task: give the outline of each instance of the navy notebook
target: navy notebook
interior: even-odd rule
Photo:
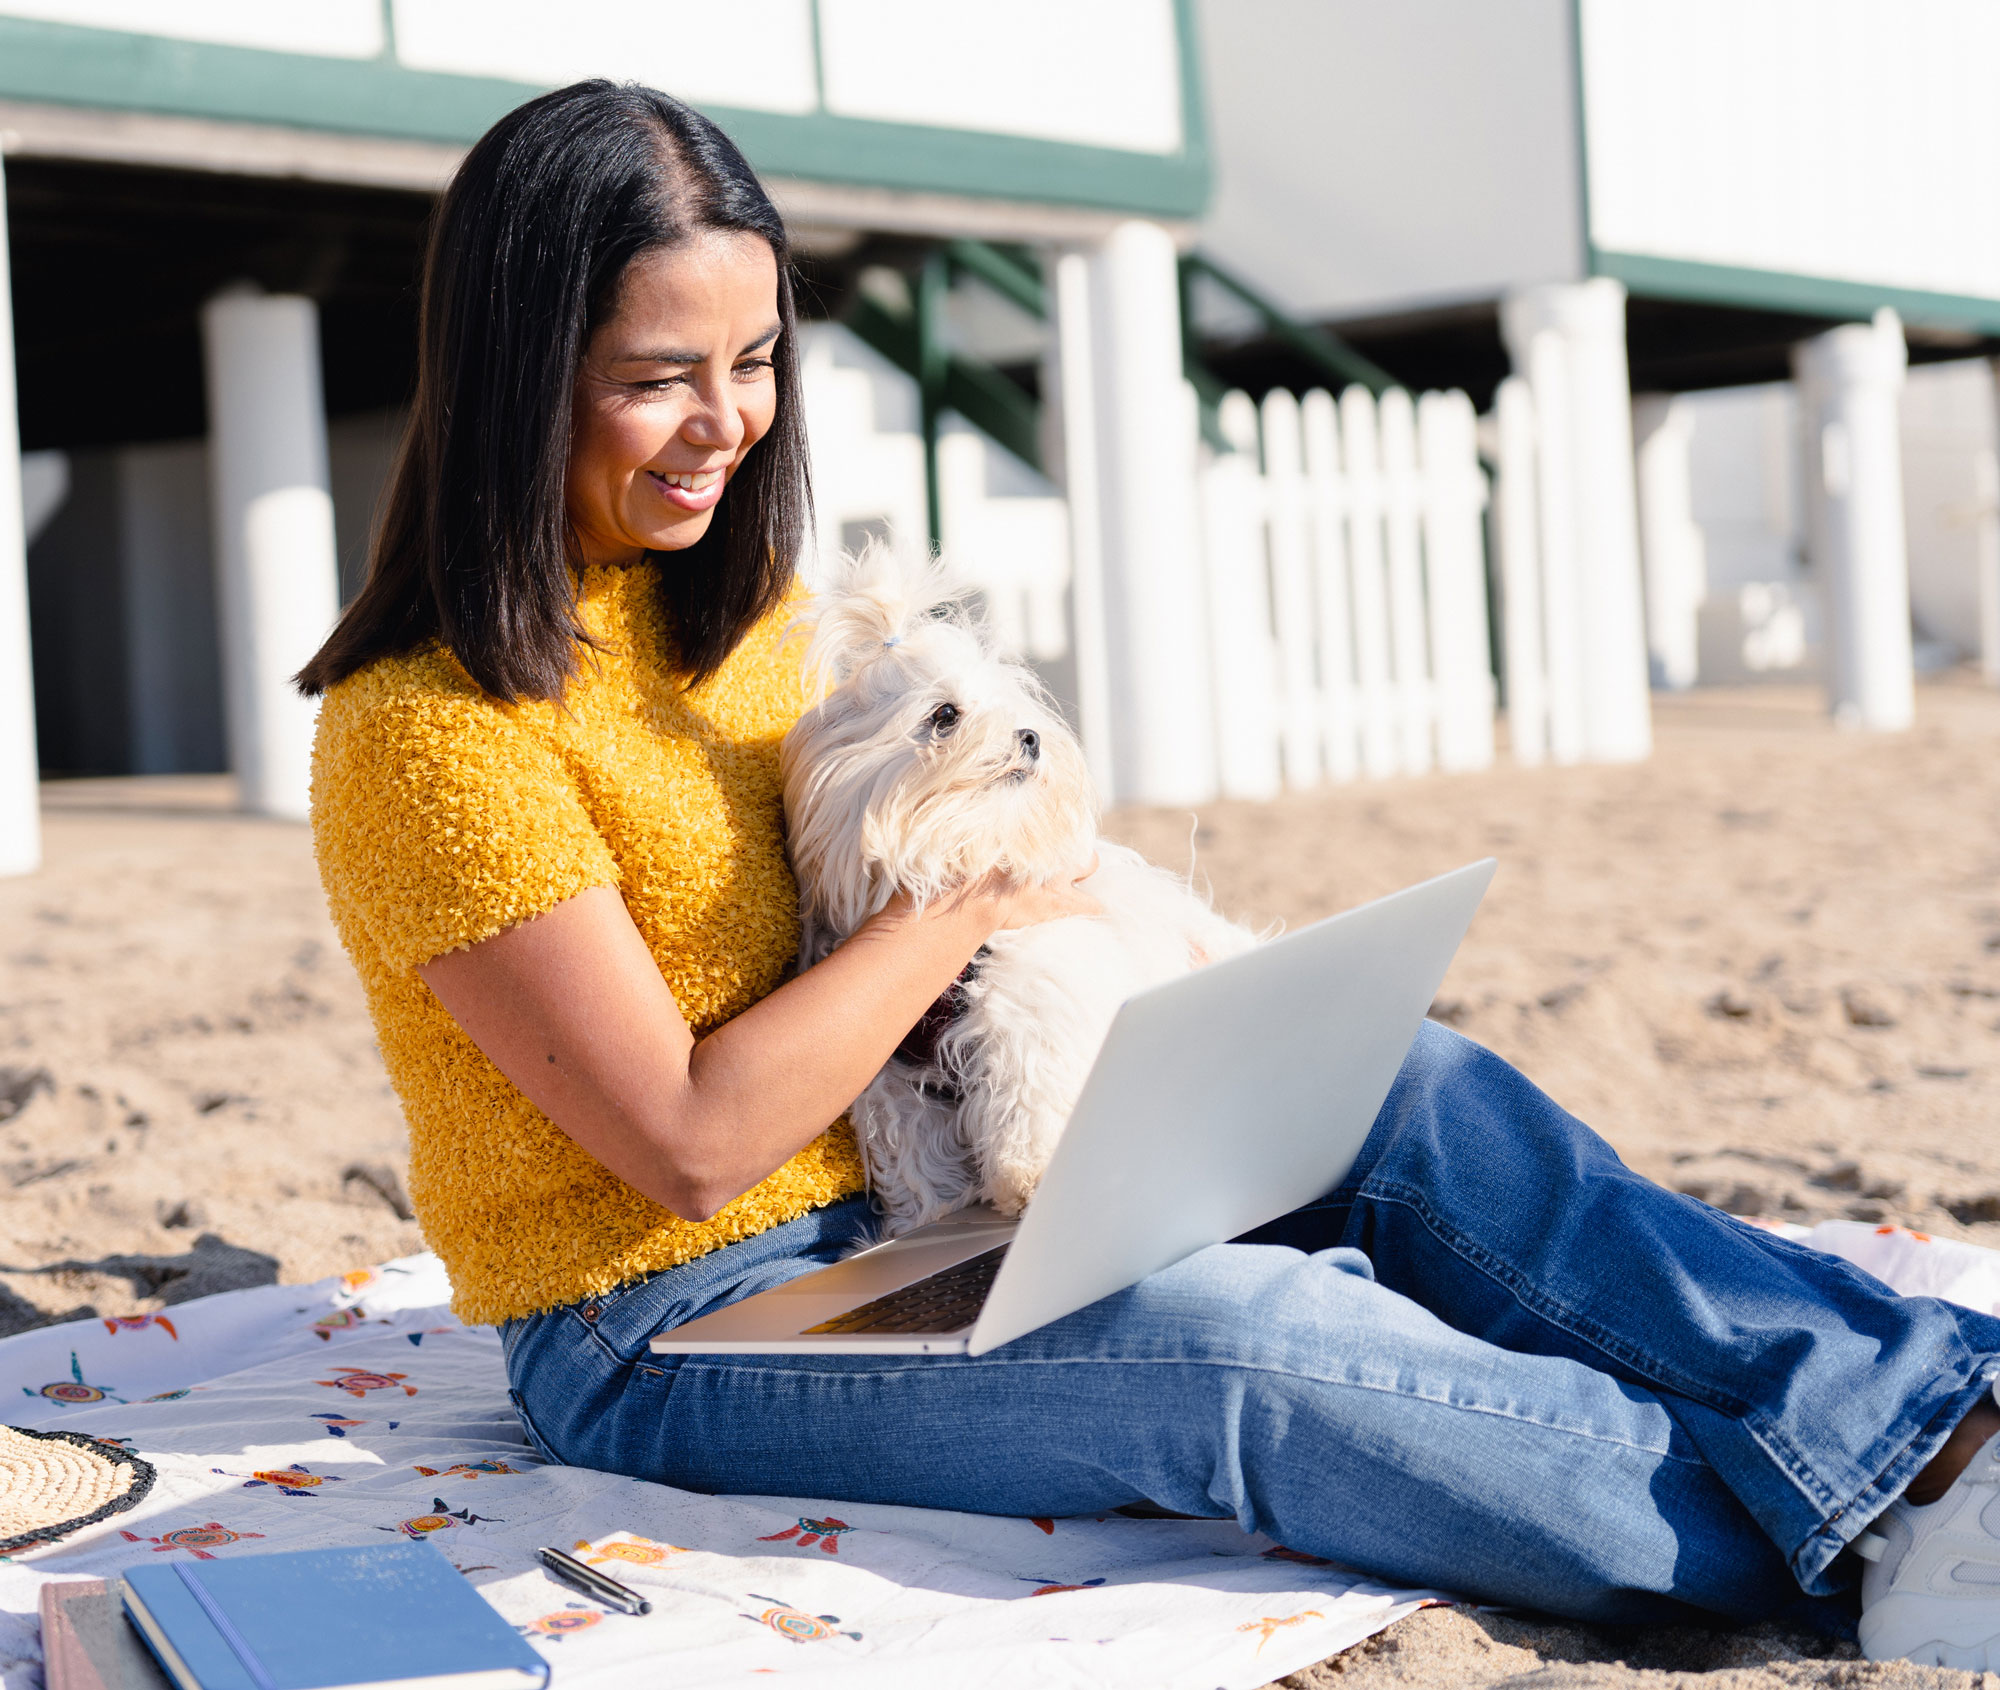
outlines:
[[[544,1690],[550,1667],[489,1605],[436,1547],[421,1542],[400,1544],[254,1555],[222,1560],[132,1567],[124,1573],[124,1601],[133,1621],[179,1690],[447,1690]]]

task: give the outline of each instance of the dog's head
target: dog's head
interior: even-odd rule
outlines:
[[[781,748],[788,836],[810,930],[844,935],[902,890],[923,902],[996,868],[1030,881],[1054,881],[1087,865],[1095,830],[1095,802],[1079,744],[1031,670],[999,656],[946,573],[937,564],[908,564],[875,546],[841,563],[801,617],[813,629],[805,666],[817,699],[787,735]]]

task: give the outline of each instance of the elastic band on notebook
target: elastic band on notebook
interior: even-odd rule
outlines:
[[[252,1647],[197,1577],[193,1568],[184,1563],[174,1565],[174,1570],[249,1676],[256,1690],[277,1690],[275,1682]]]

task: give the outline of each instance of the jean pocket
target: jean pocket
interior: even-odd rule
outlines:
[[[588,1336],[601,1355],[619,1365],[630,1364],[647,1334],[648,1288],[661,1276],[655,1275],[630,1282],[567,1307],[562,1313],[578,1324]]]
[[[670,1369],[674,1359],[650,1354],[648,1340],[688,1319],[698,1309],[691,1307],[690,1288],[684,1270],[667,1270],[572,1307],[568,1313],[586,1330],[599,1355],[620,1367],[663,1363]]]
[[[562,1456],[552,1447],[538,1429],[519,1391],[510,1388],[508,1395],[515,1412],[530,1443],[548,1462],[559,1465],[569,1465]]]

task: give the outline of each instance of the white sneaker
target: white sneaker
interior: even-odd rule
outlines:
[[[1987,1441],[1942,1497],[1927,1506],[1896,1500],[1853,1544],[1868,1565],[1863,1575],[1859,1641],[1864,1656],[1877,1661],[1900,1659],[1973,1671],[2000,1670],[2000,1435]]]

